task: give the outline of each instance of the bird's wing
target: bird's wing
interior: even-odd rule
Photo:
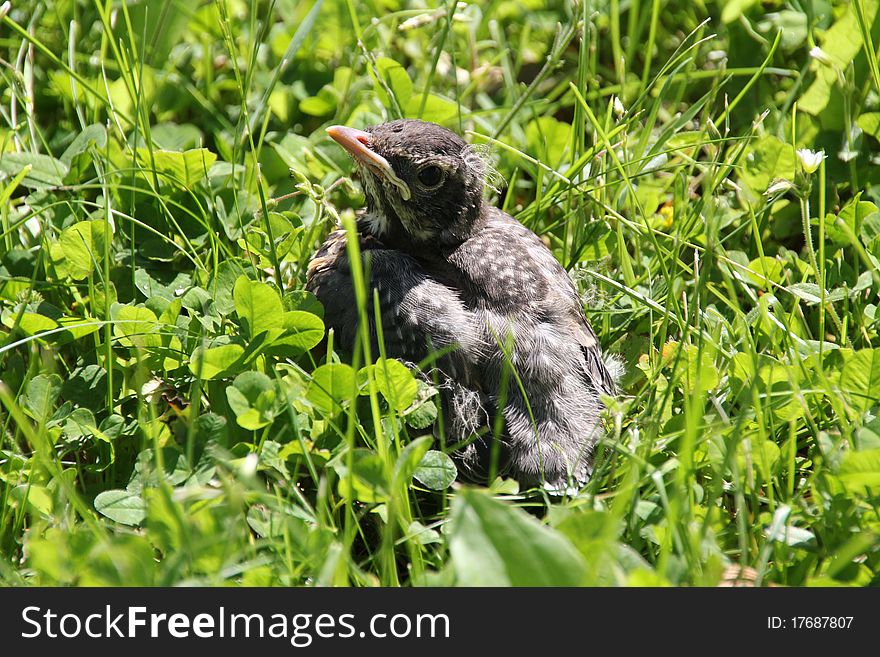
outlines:
[[[375,243],[362,244],[365,271],[369,272],[371,294],[368,307],[372,356],[379,356],[379,338],[373,308],[373,291],[378,295],[383,348],[386,355],[414,364],[421,363],[433,355],[424,367],[423,376],[440,389],[445,420],[444,427],[451,444],[468,440],[481,427],[489,425],[488,402],[480,387],[479,361],[485,348],[474,314],[465,308],[457,292],[433,277],[414,259],[398,251],[385,249]],[[344,231],[336,231],[330,235],[309,264],[307,288],[315,294],[325,309],[325,324],[335,331],[337,347],[351,353],[358,338],[359,314],[353,287]],[[462,454],[475,453],[479,446],[474,442]]]
[[[346,248],[346,231],[336,230],[330,234],[308,264],[306,289],[316,295],[324,308],[324,320],[326,327],[334,329],[336,342],[348,350],[353,347],[357,334],[358,312],[354,291],[351,281],[351,271]]]
[[[595,389],[597,393],[612,396],[616,394],[617,385],[604,360],[600,344],[595,333],[586,317],[581,300],[574,283],[562,266],[557,263],[557,271],[556,276],[559,282],[559,293],[562,298],[562,306],[568,319],[570,327],[570,333],[580,345],[584,360],[584,373],[590,385]]]
[[[565,334],[580,345],[583,356],[583,371],[588,384],[600,394],[615,395],[616,384],[604,361],[600,344],[586,317],[580,296],[574,283],[566,271],[538,236],[509,215],[493,208],[486,228],[477,239],[481,243],[475,245],[481,259],[472,258],[471,270],[476,271],[481,289],[488,291],[494,306],[512,311],[520,310],[534,315],[549,312],[564,326]]]
[[[597,392],[610,396],[617,394],[617,383],[609,370],[597,341],[595,334],[584,316],[581,329],[577,334],[584,357],[584,370],[588,380]]]
[[[599,341],[586,316],[580,295],[574,282],[566,271],[538,237],[534,235],[532,253],[550,282],[547,294],[551,305],[557,308],[565,318],[569,328],[569,333],[580,345],[584,360],[583,362],[584,374],[589,384],[597,393],[612,396],[616,393],[616,382],[606,366]]]
[[[430,276],[415,259],[402,252],[383,248],[374,238],[366,238],[361,245],[365,275],[369,276],[368,312],[373,357],[379,354],[379,335],[374,314],[374,294],[378,296],[380,312],[379,324],[384,349],[387,356],[417,363],[426,358],[432,350],[438,354],[435,365],[454,378],[467,377],[479,351],[481,336],[474,317],[464,306],[457,292]],[[335,330],[338,344],[346,351],[352,351],[356,340],[359,315],[346,248],[346,235],[344,231],[336,231],[330,235],[309,264],[307,289],[314,293],[325,308],[325,324]]]

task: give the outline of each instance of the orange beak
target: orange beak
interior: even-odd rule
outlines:
[[[350,154],[357,162],[369,167],[375,171],[398,189],[402,198],[408,201],[411,197],[411,193],[407,184],[397,176],[391,164],[383,157],[371,149],[369,145],[373,136],[368,132],[344,126],[336,126],[327,127],[326,132]]]

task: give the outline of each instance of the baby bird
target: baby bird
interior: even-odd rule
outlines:
[[[586,318],[575,285],[541,240],[520,222],[484,201],[485,165],[476,151],[456,134],[435,124],[414,120],[396,120],[363,131],[338,125],[326,130],[354,159],[368,204],[357,222],[361,250],[369,275],[370,311],[374,288],[379,294],[383,341],[388,356],[416,363],[434,354],[447,414],[447,431],[457,440],[472,439],[458,454],[460,462],[471,475],[486,476],[492,457],[498,473],[511,475],[525,485],[542,484],[554,491],[585,482],[591,473],[594,447],[602,431],[600,394],[614,395],[616,385],[603,359],[599,343]],[[325,323],[334,329],[338,345],[351,351],[358,334],[358,317],[343,230],[332,233],[309,264],[307,286],[325,306]],[[503,419],[499,445],[492,446],[494,419]],[[370,313],[370,334],[376,341],[376,320]]]

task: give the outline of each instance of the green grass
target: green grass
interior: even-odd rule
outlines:
[[[337,1],[16,2],[0,25],[0,582],[18,585],[399,585],[456,584],[717,585],[733,565],[758,585],[876,585],[880,555],[880,344],[877,301],[880,288],[880,86],[878,2],[484,2],[465,6]],[[453,483],[454,465],[431,435],[439,405],[435,391],[399,363],[359,349],[352,363],[311,350],[324,336],[320,305],[303,290],[306,262],[335,223],[349,226],[363,195],[348,179],[352,164],[322,129],[335,122],[359,127],[403,115],[441,122],[490,149],[505,183],[490,197],[541,235],[577,281],[603,347],[626,362],[621,397],[610,402],[595,475],[577,495],[550,497],[498,479],[487,489]],[[826,154],[816,168],[804,166],[798,148]],[[373,301],[358,273],[360,311]]]

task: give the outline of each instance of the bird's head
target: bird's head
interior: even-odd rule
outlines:
[[[436,124],[415,120],[404,119],[374,126],[364,131],[342,126],[331,126],[326,132],[354,157],[366,197],[370,229],[377,237],[421,248],[431,245],[451,246],[462,242],[470,235],[481,217],[485,167],[482,159],[474,149],[456,134]]]

